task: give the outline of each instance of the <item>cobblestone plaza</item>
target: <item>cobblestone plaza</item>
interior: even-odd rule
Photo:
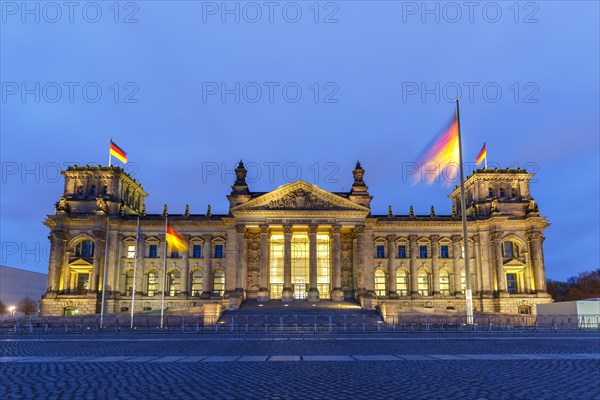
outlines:
[[[597,333],[567,333],[510,334],[486,336],[482,334],[426,335],[336,335],[328,337],[278,338],[245,337],[227,338],[216,335],[153,334],[74,336],[63,335],[44,340],[17,338],[0,342],[1,399],[49,398],[106,399],[126,398],[131,399],[206,399],[210,398],[231,399],[458,399],[600,399],[600,340]]]

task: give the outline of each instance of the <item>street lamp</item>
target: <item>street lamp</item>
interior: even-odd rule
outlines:
[[[15,313],[16,308],[15,306],[12,306],[8,307],[9,312],[11,317],[15,316],[14,315],[14,311]]]

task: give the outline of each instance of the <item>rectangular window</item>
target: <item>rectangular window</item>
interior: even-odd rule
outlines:
[[[449,258],[449,247],[446,245],[442,245],[440,248],[440,257],[443,258]]]
[[[180,258],[179,252],[177,251],[172,251],[171,254],[171,258]]]
[[[406,250],[406,246],[404,245],[399,245],[398,248],[398,258],[405,258],[407,257]]]
[[[516,294],[518,293],[517,280],[517,275],[514,273],[507,273],[506,275],[507,285],[507,289],[508,293],[512,294]]]
[[[427,247],[426,245],[422,245],[420,246],[419,247],[419,257],[422,258],[427,258]]]
[[[192,258],[202,258],[202,256],[201,245],[193,245],[192,252]]]
[[[214,258],[223,258],[223,245],[215,245],[214,254]]]
[[[513,258],[514,256],[514,252],[513,243],[509,241],[505,242],[504,243],[504,257],[509,258]]]
[[[158,247],[159,246],[155,244],[151,244],[149,247],[149,258],[157,258]]]
[[[385,256],[385,246],[383,245],[377,245],[376,248],[376,258],[384,258]]]
[[[128,258],[132,259],[136,257],[136,246],[134,245],[128,245],[127,248],[127,258]]]

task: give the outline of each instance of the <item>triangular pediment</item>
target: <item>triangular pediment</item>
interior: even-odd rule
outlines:
[[[78,258],[69,263],[69,266],[72,268],[85,268],[83,269],[91,268],[94,266],[83,258]]]
[[[272,211],[287,210],[310,211],[354,211],[368,213],[370,210],[343,197],[320,188],[305,181],[300,180],[295,182],[284,185],[271,192],[262,195],[242,204],[236,206],[231,209],[232,213],[247,211]]]
[[[506,267],[520,268],[525,267],[525,264],[522,262],[516,259],[512,259],[502,264]]]

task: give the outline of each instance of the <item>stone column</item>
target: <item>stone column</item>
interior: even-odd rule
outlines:
[[[166,241],[166,234],[162,240],[158,250],[160,255],[159,259],[161,264],[157,268],[159,272],[158,287],[158,294],[165,292],[165,299],[169,293],[166,293],[167,285],[167,275],[169,266],[168,265],[168,253],[167,255],[168,248],[168,244]]]
[[[318,226],[313,224],[309,225],[309,284],[308,301],[310,302],[319,301],[319,293],[317,283],[317,234]]]
[[[546,282],[544,268],[543,254],[542,243],[544,238],[540,232],[533,232],[528,235],[528,241],[530,249],[531,258],[533,265],[535,288],[536,292],[540,292],[545,293],[547,289],[546,288]]]
[[[502,242],[501,243],[502,232],[496,232],[491,235],[492,247],[493,252],[495,261],[495,269],[497,285],[498,292],[501,297],[507,296],[507,290],[506,275],[504,271],[503,265]]]
[[[48,263],[48,272],[46,286],[46,292],[50,292],[53,291],[53,283],[55,278],[56,260],[56,255],[58,247],[56,245],[56,241],[52,232],[48,237],[50,244],[50,251]]]
[[[265,302],[269,301],[268,277],[269,253],[269,226],[266,224],[261,224],[259,227],[261,232],[260,235],[261,250],[260,251],[260,281],[259,290],[257,294],[257,302]]]
[[[64,239],[63,242],[63,248],[65,249],[63,253],[64,255],[62,261],[61,270],[60,268],[61,274],[60,278],[61,280],[61,290],[68,292],[70,289],[70,274],[69,259],[70,261],[72,251],[68,247],[68,240]]]
[[[188,247],[188,250],[184,251],[181,256],[182,256],[182,261],[183,267],[182,265],[181,280],[181,288],[180,295],[186,296],[190,293],[189,284],[189,277],[190,273],[189,262],[189,253],[190,249]],[[187,234],[185,239],[188,244],[189,242],[189,238]]]
[[[247,230],[246,226],[240,225],[236,225],[237,245],[238,246],[237,251],[235,275],[235,286],[234,295],[241,297],[244,297],[244,291],[242,279],[243,279],[243,271],[247,269],[243,267],[246,262],[246,252],[247,244],[245,238],[245,234]]]
[[[375,245],[373,239],[373,231],[372,227],[365,227],[363,253],[364,251],[363,276],[363,282],[366,293],[374,298],[376,297],[374,287],[374,269],[373,269]]]
[[[288,302],[293,301],[293,295],[291,279],[291,249],[292,229],[292,225],[286,224],[283,226],[284,232],[284,286],[282,296],[282,302]]]
[[[108,271],[107,288],[107,293],[113,294],[118,291],[118,276],[120,269],[120,250],[122,246],[122,242],[119,236],[118,231],[114,230],[116,231],[109,232],[109,254],[107,255],[108,259]]]
[[[357,240],[357,249],[356,272],[356,281],[358,286],[356,290],[355,295],[357,297],[366,293],[364,281],[364,271],[365,267],[364,252],[364,237],[365,225],[357,225],[355,229]]]
[[[335,223],[332,228],[332,235],[331,233],[333,250],[332,251],[333,283],[333,289],[331,293],[331,301],[344,301],[344,295],[342,289],[341,259],[341,225]]]
[[[210,298],[212,294],[212,277],[211,270],[212,240],[212,235],[204,235],[204,253],[203,286],[203,291],[202,298]]]
[[[524,293],[531,293],[532,291],[531,285],[532,271],[532,263],[531,256],[528,250],[524,250],[521,255],[524,259],[525,265],[523,273],[524,287]]]
[[[409,263],[410,273],[410,292],[412,298],[420,298],[421,296],[418,291],[418,283],[417,260],[417,235],[409,235],[409,251],[410,259]]]
[[[144,273],[143,275],[145,262],[144,260],[146,255],[146,244],[144,239],[144,235],[140,234],[140,239],[138,244],[140,249],[136,249],[137,258],[136,273],[136,283],[135,290],[136,294],[143,294]]]
[[[94,252],[93,265],[90,278],[90,283],[89,288],[91,292],[98,292],[98,284],[100,275],[101,265],[101,255],[104,249],[104,242],[105,232],[99,231],[94,231]]]
[[[66,235],[61,232],[53,232],[50,237],[52,241],[49,265],[48,286],[48,291],[57,292],[60,287],[60,278],[62,270],[63,260],[66,247]]]
[[[476,294],[482,294],[484,290],[484,284],[485,280],[484,276],[483,265],[481,257],[481,246],[479,233],[472,236],[474,245],[473,252],[475,260],[475,266],[477,281],[477,289]]]
[[[396,283],[395,263],[396,259],[396,235],[387,235],[388,245],[388,297],[392,299],[393,298],[398,298]]]
[[[461,285],[461,279],[460,262],[462,251],[460,243],[462,236],[458,235],[454,235],[451,237],[453,244],[452,242],[453,248],[453,268],[454,280],[453,284],[454,288],[454,296],[462,296]]]
[[[430,235],[431,246],[432,268],[432,295],[435,297],[440,297],[440,290],[439,267],[438,262],[439,256],[439,235]]]

